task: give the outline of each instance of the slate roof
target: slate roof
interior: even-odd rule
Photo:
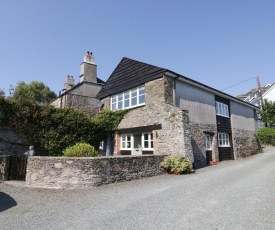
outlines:
[[[233,99],[242,103],[242,104],[246,104],[257,109],[257,107],[249,103],[230,95],[215,89],[206,85],[164,68],[159,67],[124,57],[120,62],[106,82],[99,92],[96,97],[99,99],[102,99],[107,97],[139,86],[155,79],[162,78],[164,73],[170,73],[189,82],[192,82],[196,84],[204,87],[217,93],[225,96],[225,97]]]
[[[168,71],[163,68],[158,67],[141,62],[137,61],[124,57],[120,62],[98,94],[97,97],[101,99],[118,93],[123,91],[137,87],[148,82],[162,77],[164,73]]]
[[[81,82],[78,83],[69,89],[62,93],[56,98],[58,98],[64,95],[69,93],[71,91],[79,87],[84,84],[97,85],[104,85],[105,81],[101,80],[102,79],[97,78],[97,83],[93,83],[85,81]]]

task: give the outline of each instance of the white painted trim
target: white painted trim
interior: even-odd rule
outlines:
[[[218,139],[217,137],[218,141],[218,147],[231,147],[230,144],[230,137],[228,133],[218,133]],[[228,138],[224,139],[227,140],[228,139],[228,146],[227,144],[225,145],[221,144],[220,146],[220,141],[219,134],[223,134],[227,136]]]
[[[265,95],[267,94],[271,91],[272,91],[275,86],[275,82],[273,85],[274,86],[272,86],[261,96],[263,97],[267,96]]]
[[[230,118],[229,111],[229,106],[227,104],[217,101],[215,101],[215,104],[216,108],[215,106],[216,111],[216,115],[224,117]],[[228,114],[229,115],[225,115],[220,113],[219,112],[217,108],[217,104],[221,104],[221,105],[225,106],[226,110]]]
[[[210,134],[205,134],[205,150],[208,151],[212,151],[212,139]],[[207,144],[208,140],[207,137],[211,138],[210,139],[210,146],[211,147],[207,148]]]
[[[120,141],[120,150],[132,150],[133,142],[133,135],[131,134],[121,134]],[[131,147],[129,148],[125,147],[127,148],[123,148],[122,145],[122,141],[123,143],[122,139],[122,136],[130,136],[131,137],[130,142]],[[126,147],[127,145],[127,137],[126,139],[125,143],[126,141]]]
[[[147,151],[152,151],[153,149],[152,145],[151,147],[151,141],[152,143],[153,139],[151,139],[151,136],[152,132],[147,133],[146,131],[146,133],[142,133],[142,150]],[[145,148],[144,143],[145,139],[144,141],[144,134],[148,134],[148,140],[145,140],[149,142],[148,143],[151,148]]]

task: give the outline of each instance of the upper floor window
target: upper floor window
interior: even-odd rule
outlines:
[[[229,109],[227,104],[224,104],[220,102],[216,101],[216,111],[217,115],[228,117],[229,117]]]
[[[227,133],[218,133],[218,146],[221,147],[230,147],[230,145],[229,134]]]
[[[119,94],[113,95],[111,98],[111,109],[113,110],[117,110],[130,108],[145,104],[145,87],[144,85],[137,88],[132,89]]]

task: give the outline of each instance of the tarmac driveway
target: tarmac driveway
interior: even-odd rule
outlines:
[[[167,175],[102,186],[97,188],[80,190],[58,190],[36,189],[12,186],[4,183],[0,183],[0,229],[114,229],[220,229],[275,229],[275,148],[267,147],[264,154],[259,154],[242,160],[222,162],[217,165],[197,170],[195,174],[179,176]]]

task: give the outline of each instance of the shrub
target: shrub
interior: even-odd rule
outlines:
[[[258,149],[259,153],[263,153],[263,149],[262,144],[258,136],[256,134],[255,137]]]
[[[176,174],[185,174],[194,172],[191,161],[186,158],[182,156],[171,155],[166,157],[165,157],[163,161],[160,164],[160,165],[166,172]]]
[[[36,104],[20,105],[7,100],[0,96],[0,125],[10,125],[13,127],[29,146],[35,146],[36,151],[36,155],[60,156],[65,148],[81,142],[88,143],[98,150],[100,142],[106,139],[108,135],[111,136],[117,129],[118,125],[127,111],[113,111],[107,110],[102,112],[95,117],[91,114],[87,114],[72,108],[54,108],[48,105],[43,105],[41,106]]]
[[[258,130],[257,137],[260,139],[261,143],[269,145],[275,145],[275,129],[268,127],[264,127],[266,128],[262,128]]]
[[[94,147],[89,144],[85,143],[78,143],[73,146],[67,148],[63,151],[63,155],[69,157],[93,157],[97,156],[97,152],[94,148]]]

